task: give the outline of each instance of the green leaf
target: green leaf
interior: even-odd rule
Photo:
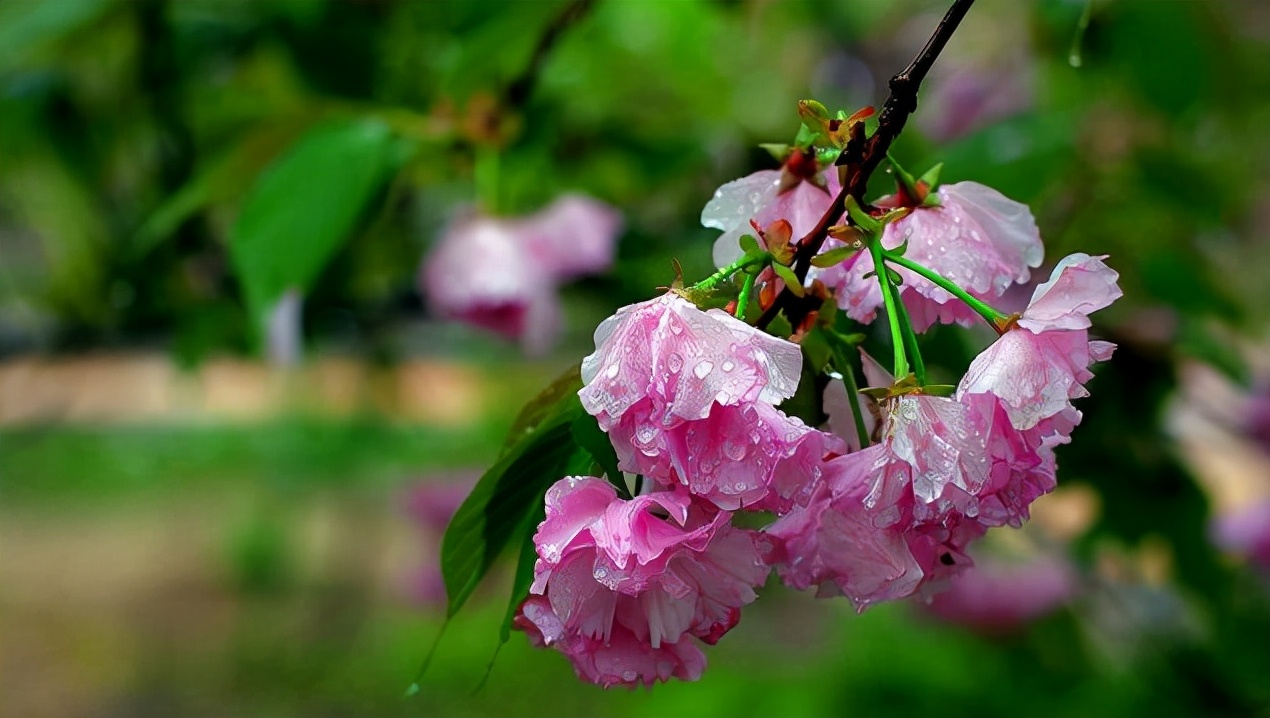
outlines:
[[[23,0],[25,1],[0,3],[0,68],[5,68],[20,61],[43,45],[65,39],[87,26],[101,15],[113,4],[111,0]]]
[[[500,456],[504,455],[520,441],[528,436],[570,395],[576,395],[583,385],[580,374],[580,365],[575,365],[562,373],[525,405],[518,414],[507,434]]]
[[[943,166],[943,163],[938,163],[932,167],[918,179],[928,185],[928,189],[932,192],[936,189]]]
[[[587,451],[622,497],[626,499],[631,498],[622,473],[618,468],[618,458],[608,435],[600,428],[596,419],[588,413],[582,412],[573,422],[571,429],[572,436],[577,445]]]
[[[739,238],[739,245],[746,256],[756,256],[764,254],[764,250],[761,249],[755,237],[746,233]]]
[[[790,153],[791,146],[783,143],[763,143],[757,146],[769,153],[773,158],[779,162],[784,162]]]
[[[520,550],[508,604],[499,633],[500,643],[505,643],[510,637],[511,627],[517,611],[527,595],[533,580],[534,568],[538,556],[533,539],[536,528],[545,516],[544,507],[540,506],[536,510],[527,514],[524,522],[518,532],[520,536]]]
[[[572,435],[572,424],[582,411],[580,400],[575,393],[564,396],[531,431],[514,444],[478,481],[472,492],[459,508],[446,530],[441,546],[441,567],[448,598],[447,616],[454,616],[531,513],[540,510],[544,493],[551,484],[572,472],[585,472],[592,462],[589,453],[577,446]]]
[[[881,232],[883,228],[883,224],[862,209],[854,197],[848,196],[845,202],[846,209],[853,223],[869,236],[875,236]]]
[[[295,288],[306,294],[342,243],[351,237],[382,184],[400,164],[409,148],[401,143],[381,121],[364,119],[319,125],[303,136],[259,176],[246,199],[232,232],[230,251],[238,278],[242,283],[250,310],[257,321],[262,321],[269,307],[287,290]]]
[[[938,384],[927,384],[922,387],[922,393],[932,396],[945,397],[952,396],[956,390],[956,385]]]
[[[860,250],[858,248],[847,245],[830,250],[817,255],[812,258],[811,265],[822,268],[834,266],[845,260]]]
[[[788,290],[796,296],[802,298],[805,294],[805,290],[802,283],[795,274],[789,267],[774,262],[771,266],[779,278],[783,280]]]

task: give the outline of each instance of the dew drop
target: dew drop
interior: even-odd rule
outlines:
[[[683,364],[683,358],[679,353],[675,352],[676,353],[671,353],[667,359],[667,365],[670,372],[675,373],[679,372],[682,368]]]
[[[703,360],[694,367],[694,374],[699,379],[705,379],[713,370],[714,366],[712,362],[708,360]]]
[[[630,682],[634,681],[637,677],[636,671],[632,670],[627,670],[622,673],[622,677],[624,681]]]
[[[724,372],[730,372],[735,368],[735,364],[732,360],[727,360],[722,363],[721,368]]]

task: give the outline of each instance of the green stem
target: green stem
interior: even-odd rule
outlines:
[[[902,300],[897,287],[888,278],[887,285],[891,290],[894,302],[900,316],[900,323],[907,352],[912,363],[914,372],[919,386],[926,386],[926,370],[923,358],[918,347],[916,334],[913,329],[907,309]]]
[[[882,253],[886,260],[905,268],[927,279],[959,299],[982,317],[995,329],[1007,316],[983,302],[975,298],[953,282],[934,271],[902,256],[883,251]]]
[[[740,259],[720,269],[708,277],[694,284],[691,288],[702,290],[709,289],[725,279],[730,277],[737,272],[752,266],[763,264],[769,261],[769,256],[759,257],[747,255]]]
[[[735,316],[739,320],[744,321],[746,310],[748,306],[752,292],[756,282],[757,275],[753,274],[747,274],[737,300],[737,304]]]
[[[869,243],[869,247],[874,263],[876,275],[880,284],[891,333],[894,350],[893,373],[897,382],[909,374],[909,370],[905,352],[903,335],[900,323],[900,318],[893,293],[890,289],[891,285],[883,259],[884,251],[881,246],[879,238],[872,238]]]
[[[847,358],[844,347],[844,342],[830,332],[824,332],[828,339],[835,366],[847,389],[849,402],[853,418],[861,448],[867,448],[871,443],[859,403],[859,388],[855,378],[854,365]]]

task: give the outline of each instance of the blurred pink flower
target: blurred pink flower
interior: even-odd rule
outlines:
[[[659,668],[655,676],[642,669],[635,656],[655,657],[669,645],[696,637],[712,645],[738,622],[740,607],[755,600],[754,587],[763,584],[769,571],[760,554],[754,533],[730,527],[730,514],[695,501],[684,491],[656,492],[623,502],[609,482],[589,477],[570,477],[557,482],[546,494],[546,515],[534,537],[539,556],[527,606],[522,612],[537,629],[547,644],[558,643],[582,676],[604,683],[651,682],[664,674]],[[628,670],[617,673],[619,681],[608,680],[612,672],[590,668],[604,661],[606,650],[625,658]],[[691,665],[691,655],[670,649]]]
[[[1243,422],[1243,427],[1246,434],[1261,446],[1263,450],[1270,452],[1270,383],[1262,386],[1251,395],[1244,413]]]
[[[1246,557],[1262,569],[1270,570],[1270,500],[1263,500],[1242,507],[1238,510],[1220,515],[1213,521],[1212,532],[1215,543],[1226,550]]]
[[[403,499],[405,511],[421,530],[424,560],[416,575],[411,579],[410,594],[415,600],[427,605],[444,606],[446,599],[446,592],[439,561],[439,552],[442,537],[452,517],[475,485],[477,475],[464,474],[451,478],[443,477],[427,479],[408,490]]]
[[[1001,559],[977,557],[974,567],[952,578],[943,591],[933,596],[927,606],[929,612],[942,620],[966,626],[984,633],[997,634],[1009,632],[1027,623],[1050,613],[1073,599],[1078,591],[1078,581],[1074,569],[1065,558],[1042,554],[1020,561],[1008,561]]]
[[[713,256],[716,266],[723,267],[742,257],[738,239],[745,234],[756,235],[751,222],[765,228],[780,219],[790,223],[794,241],[803,237],[815,227],[840,189],[836,171],[820,172],[809,178],[801,178],[786,170],[761,170],[720,186],[702,211],[701,222],[703,226],[724,231],[714,244]]]
[[[540,354],[550,347],[558,333],[561,321],[556,290],[560,283],[582,275],[602,272],[611,265],[622,224],[620,213],[605,204],[580,195],[565,195],[534,215],[515,219],[490,217],[474,211],[451,222],[425,262],[421,275],[421,284],[432,308],[438,313],[518,340],[529,354]]]
[[[1000,298],[1011,285],[1029,280],[1031,268],[1041,265],[1043,249],[1036,224],[1027,206],[1012,200],[990,188],[972,181],[940,186],[936,191],[941,206],[914,208],[909,215],[887,225],[882,240],[883,248],[894,249],[908,242],[906,257],[950,279],[975,297],[990,303]],[[859,322],[870,322],[883,302],[877,280],[868,274],[874,271],[872,257],[861,251],[844,262],[815,275],[837,291],[838,306]],[[905,269],[897,268],[904,281],[899,289],[916,331],[923,331],[933,324],[957,322],[970,326],[978,316],[963,303],[933,283]]]

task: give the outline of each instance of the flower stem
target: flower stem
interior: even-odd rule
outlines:
[[[898,288],[891,280],[888,273],[886,284],[891,291],[894,303],[899,315],[900,325],[903,332],[903,339],[909,357],[912,363],[915,376],[919,386],[926,386],[926,369],[917,341],[916,333],[913,329],[907,309],[900,296]]]
[[[1007,319],[1006,315],[974,297],[953,282],[934,271],[903,256],[881,251],[885,260],[907,269],[927,279],[959,299],[986,320],[990,326],[999,327],[1002,320]]]
[[[888,319],[894,351],[893,374],[898,382],[909,374],[909,369],[905,351],[905,343],[901,327],[901,322],[896,300],[894,293],[890,290],[892,286],[883,260],[884,252],[878,239],[874,238],[869,245],[875,268],[875,273],[880,284]]]
[[[766,256],[762,257],[747,255],[740,259],[720,269],[708,277],[692,285],[692,289],[704,290],[712,288],[720,282],[730,277],[737,272],[748,267],[766,263],[770,258]]]
[[[737,300],[735,316],[738,320],[744,321],[745,315],[757,277],[755,274],[747,274]]]
[[[859,402],[859,388],[855,378],[854,364],[848,360],[846,350],[851,346],[841,340],[831,330],[824,333],[827,336],[831,354],[836,370],[840,374],[847,389],[849,402],[859,442],[862,449],[867,447],[871,444],[869,433],[865,425]]]

